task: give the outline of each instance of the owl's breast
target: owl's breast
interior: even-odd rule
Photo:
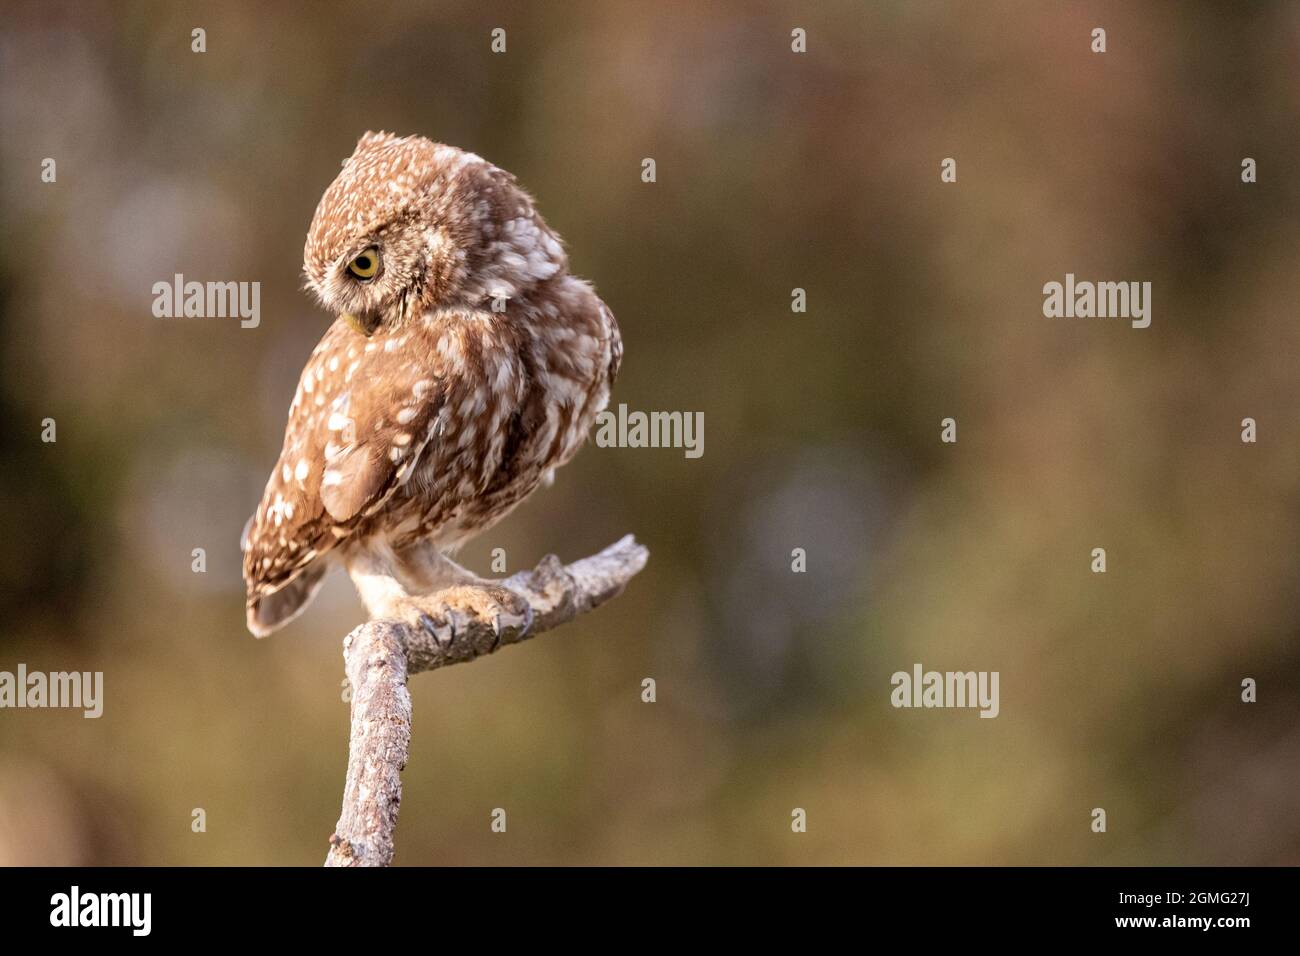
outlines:
[[[605,407],[621,347],[614,318],[587,283],[566,276],[540,286],[529,299],[510,304],[517,311],[506,320],[484,315],[480,324],[466,323],[457,342],[465,360],[448,395],[428,448],[407,489],[407,508],[394,502],[394,510],[405,510],[403,528],[417,523],[411,537],[431,537],[446,548],[456,546],[504,517],[559,467],[572,458],[589,435],[597,413]]]

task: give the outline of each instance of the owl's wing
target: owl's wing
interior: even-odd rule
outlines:
[[[426,351],[400,335],[365,337],[340,320],[333,325],[307,362],[291,407],[281,454],[259,506],[245,531],[243,565],[251,617],[256,602],[286,587],[316,561],[351,536],[363,520],[379,511],[399,487],[410,477],[433,435],[438,415],[445,402],[449,366],[436,351]]]

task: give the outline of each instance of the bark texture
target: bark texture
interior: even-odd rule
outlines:
[[[355,629],[344,640],[345,667],[352,689],[349,758],[341,815],[331,838],[326,866],[387,866],[395,854],[393,838],[401,799],[401,775],[410,749],[411,703],[407,683],[408,675],[472,660],[553,629],[615,597],[645,565],[649,552],[629,535],[595,555],[564,566],[554,555],[547,555],[532,571],[522,572],[499,582],[529,602],[532,618],[530,627],[502,625],[496,613],[500,605],[487,590],[477,587],[451,587],[436,596],[446,607],[445,620],[438,622],[437,634],[392,620],[373,620]]]

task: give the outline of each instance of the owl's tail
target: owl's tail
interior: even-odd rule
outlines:
[[[327,560],[319,559],[304,568],[298,575],[277,591],[254,598],[247,606],[247,627],[256,638],[266,637],[296,618],[308,605],[319,589],[330,564]]]

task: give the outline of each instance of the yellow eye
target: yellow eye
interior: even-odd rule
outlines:
[[[378,271],[380,260],[377,248],[371,247],[362,252],[348,264],[348,269],[353,275],[361,279],[366,280],[373,278]]]

